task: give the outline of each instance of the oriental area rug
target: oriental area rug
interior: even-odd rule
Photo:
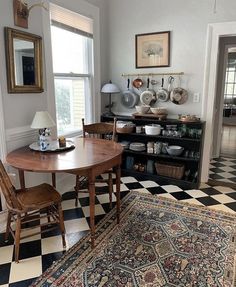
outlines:
[[[230,214],[218,212],[205,208],[154,196],[131,191],[122,201],[121,223],[116,225],[116,213],[114,208],[98,225],[96,235],[96,247],[92,250],[90,246],[89,235],[72,247],[60,260],[55,263],[30,286],[34,286],[93,287],[135,287],[140,286],[153,287],[191,287],[195,286],[204,287],[235,287],[236,231],[236,217]]]

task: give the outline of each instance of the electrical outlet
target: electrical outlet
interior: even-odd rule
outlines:
[[[199,103],[200,101],[200,93],[194,93],[193,96],[193,102],[195,103]]]

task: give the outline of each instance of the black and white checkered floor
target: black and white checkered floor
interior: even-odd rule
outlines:
[[[13,263],[13,241],[11,240],[6,244],[4,241],[4,234],[0,234],[0,287],[22,287],[27,286],[37,277],[49,267],[53,262],[61,257],[63,253],[60,233],[55,231],[35,236],[22,241],[20,248],[20,264]],[[121,193],[122,198],[131,190],[136,190],[155,195],[183,201],[200,205],[226,212],[236,213],[236,190],[226,187],[217,186],[213,187],[206,185],[202,186],[200,190],[183,190],[176,186],[170,185],[158,185],[158,183],[151,181],[138,181],[132,177],[122,177]],[[68,248],[75,244],[80,238],[89,232],[89,203],[88,194],[84,193],[80,194],[78,207],[75,208],[74,192],[68,192],[63,195],[63,205],[67,245]],[[96,195],[96,224],[109,210],[109,200],[107,194]],[[104,190],[105,187],[100,184],[99,188]],[[115,202],[115,195],[113,199]]]
[[[210,179],[224,182],[236,184],[236,159],[232,158],[220,157],[212,160],[210,164],[209,177]]]

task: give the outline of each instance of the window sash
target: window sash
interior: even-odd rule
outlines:
[[[92,103],[91,83],[92,79],[91,75],[83,75],[75,77],[76,76],[71,76],[71,74],[54,74],[54,80],[69,80],[84,79],[84,88],[85,114],[85,118],[86,122],[90,122],[92,119],[92,111],[93,107],[91,103]],[[83,130],[75,128],[73,131],[69,131],[69,132],[64,131],[63,133],[59,133],[59,129],[58,132],[58,136],[64,135],[64,136],[68,135],[73,136],[75,136],[82,133],[80,132]]]
[[[93,38],[93,34],[91,34],[77,28],[69,26],[65,24],[58,22],[54,20],[51,20],[51,25],[68,31],[70,32],[84,36],[88,38]]]
[[[84,74],[68,73],[54,73],[54,77],[57,78],[67,78],[71,79],[78,78],[91,78],[91,74]]]
[[[93,33],[93,21],[92,19],[72,11],[59,6],[51,3],[50,8],[51,20],[53,20],[55,24],[59,23],[59,25],[64,25],[68,28],[65,29],[75,29],[75,31],[85,33],[89,35],[89,37],[92,37]]]

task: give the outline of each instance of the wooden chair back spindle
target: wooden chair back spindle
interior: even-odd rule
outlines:
[[[115,117],[113,123],[108,123],[102,122],[90,124],[85,125],[84,120],[82,118],[83,137],[90,137],[108,140],[115,141],[116,141],[116,119]],[[112,206],[112,198],[113,188],[112,173],[112,169],[104,172],[104,173],[108,174],[108,179],[97,179],[96,182],[103,182],[107,183],[109,189],[109,193],[110,209]],[[76,196],[75,205],[78,206],[78,194],[81,188],[87,187],[86,186],[87,179],[83,176],[78,176],[80,175],[76,176],[76,181],[75,190]]]
[[[8,211],[8,216],[5,237],[5,241],[7,241],[9,237],[9,233],[11,233],[14,239],[15,251],[15,262],[19,262],[20,239],[21,239],[57,228],[55,224],[59,225],[61,231],[63,248],[66,246],[65,237],[65,231],[64,222],[61,204],[61,196],[53,187],[45,183],[25,189],[15,189],[5,169],[1,160],[0,161],[0,188],[5,198]],[[31,222],[40,222],[30,228],[32,229],[41,226],[46,226],[45,230],[41,230],[21,237],[21,229],[24,228],[23,225]],[[48,223],[41,223],[41,218],[45,218],[48,217]],[[46,210],[47,214],[44,214]]]
[[[1,160],[0,161],[0,184],[1,190],[5,198],[8,208],[13,209],[21,209],[21,206],[16,197],[15,191],[15,187],[12,184],[10,178],[7,173],[5,169]]]
[[[115,118],[113,123],[103,123],[105,122],[89,124],[85,125],[84,120],[85,119],[82,119],[83,135],[83,137],[90,137],[104,139],[115,141],[116,129],[116,120]]]

